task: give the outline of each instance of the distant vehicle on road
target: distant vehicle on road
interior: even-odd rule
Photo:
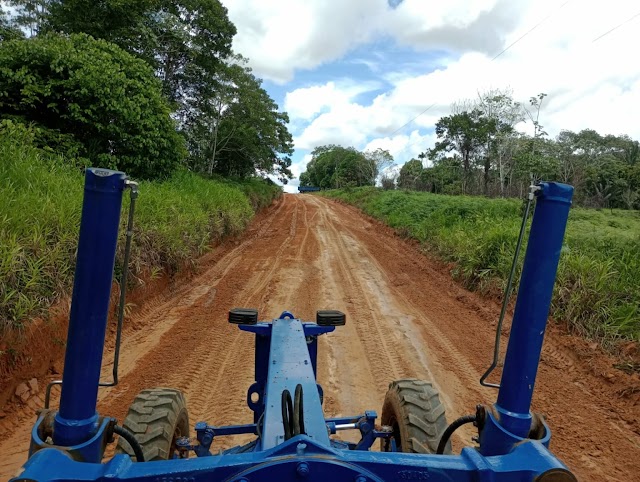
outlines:
[[[300,186],[299,185],[298,190],[300,193],[311,192],[320,191],[320,189],[319,187],[311,186]]]

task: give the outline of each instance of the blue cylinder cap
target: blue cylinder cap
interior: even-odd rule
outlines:
[[[124,172],[99,168],[95,168],[91,167],[86,169],[85,174],[85,190],[91,191],[108,192],[120,192],[124,190],[124,182],[127,178],[127,176]]]
[[[574,188],[570,185],[554,182],[541,182],[536,185],[541,189],[537,193],[538,197],[542,197],[546,200],[565,203],[571,205]]]

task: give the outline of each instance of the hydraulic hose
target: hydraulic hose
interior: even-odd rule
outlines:
[[[303,403],[303,389],[301,384],[297,384],[294,395],[293,425],[294,431],[294,435],[302,434],[306,433],[304,424]]]
[[[445,431],[442,436],[437,449],[436,454],[443,454],[446,446],[451,436],[457,429],[466,424],[476,422],[477,419],[475,415],[467,415],[459,418],[450,424]]]
[[[285,389],[282,393],[281,400],[282,417],[284,430],[284,435],[285,441],[290,439],[294,435],[293,421],[295,417],[294,415],[292,399],[289,391]]]
[[[301,384],[297,384],[294,395],[294,400],[293,402],[289,391],[285,389],[282,393],[281,402],[282,417],[284,430],[284,438],[287,440],[294,436],[306,433],[304,423],[303,396],[303,389]]]
[[[135,437],[134,434],[125,428],[117,425],[113,427],[114,434],[115,433],[127,441],[132,449],[136,458],[137,462],[145,462],[144,455],[142,448],[140,444]]]

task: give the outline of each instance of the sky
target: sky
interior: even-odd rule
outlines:
[[[288,115],[295,146],[291,170],[296,177],[284,189],[296,192],[299,177],[316,146],[334,144],[365,150],[380,148],[389,150],[399,166],[435,144],[434,126],[439,118],[450,114],[451,103],[472,98],[489,89],[511,89],[514,99],[528,105],[528,99],[542,92],[546,93],[539,121],[552,138],[563,129],[577,131],[590,127],[602,134],[627,135],[640,140],[640,5],[634,0],[377,0],[222,0],[238,30],[233,49],[247,57],[255,74],[264,80],[264,88]],[[533,133],[532,124],[519,125],[521,131]]]

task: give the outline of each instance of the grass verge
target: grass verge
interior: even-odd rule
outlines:
[[[504,289],[513,257],[524,205],[520,201],[511,199],[488,199],[479,197],[439,195],[405,191],[385,191],[375,188],[356,188],[343,190],[325,191],[323,195],[341,200],[358,207],[367,214],[384,222],[403,235],[421,241],[427,249],[446,261],[455,263],[453,275],[471,289],[486,293],[498,294]],[[602,340],[605,344],[620,340],[640,341],[640,211],[594,210],[575,208],[571,210],[552,303],[552,314],[555,319],[564,321],[574,330],[588,337]]]
[[[7,330],[21,330],[30,317],[40,314],[59,298],[71,293],[83,192],[83,173],[79,167],[32,146],[32,137],[29,130],[4,122],[0,127],[0,336]],[[136,211],[132,255],[132,270],[134,277],[143,274],[151,277],[162,272],[174,273],[179,269],[189,266],[215,242],[243,231],[257,210],[268,205],[281,194],[281,188],[259,179],[245,180],[206,179],[182,170],[165,182],[140,182]],[[120,274],[124,243],[120,241],[116,272]],[[128,196],[125,196],[121,225],[123,233],[128,207]]]

